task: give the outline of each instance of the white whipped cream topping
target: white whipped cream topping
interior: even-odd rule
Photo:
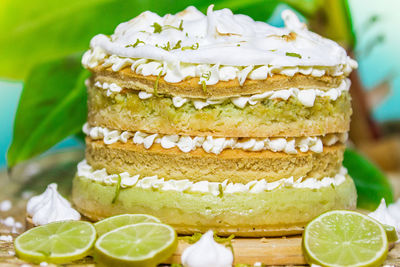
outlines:
[[[350,79],[344,79],[338,87],[332,88],[327,91],[316,89],[305,89],[301,90],[297,88],[293,88],[278,90],[268,91],[260,94],[256,94],[248,96],[233,97],[214,99],[203,99],[183,97],[176,96],[172,97],[172,102],[175,107],[178,108],[182,106],[187,102],[191,102],[194,106],[198,110],[210,105],[214,105],[221,104],[227,100],[228,100],[236,106],[243,109],[247,105],[255,105],[266,99],[276,99],[287,100],[291,97],[298,99],[300,103],[306,107],[313,107],[316,97],[327,97],[332,101],[334,101],[341,96],[344,91],[348,91],[351,85]],[[94,85],[99,88],[107,90],[106,95],[109,96],[113,94],[118,93],[123,89],[116,84],[103,83],[96,81]],[[152,93],[148,93],[144,91],[140,91],[137,96],[143,100],[148,99],[154,96]]]
[[[400,235],[400,198],[396,203],[390,204],[387,208],[384,198],[382,198],[380,204],[376,210],[367,215],[371,217],[383,224],[386,224],[395,227],[397,233]]]
[[[103,89],[107,91],[106,94],[108,96],[110,96],[116,93],[118,93],[122,91],[122,88],[118,85],[114,83],[109,83],[103,82],[105,83],[100,83],[98,80],[95,84],[95,86]]]
[[[335,177],[326,177],[320,180],[313,178],[300,178],[295,181],[293,177],[281,179],[274,182],[268,182],[264,179],[251,181],[246,184],[238,183],[233,183],[226,180],[222,182],[213,182],[205,181],[193,182],[187,179],[183,180],[164,180],[164,178],[158,178],[158,175],[140,178],[139,174],[132,176],[127,172],[116,174],[108,174],[105,168],[99,170],[95,170],[84,160],[78,164],[77,171],[77,176],[85,177],[94,181],[108,185],[118,184],[119,176],[121,176],[121,188],[134,187],[139,187],[144,189],[148,189],[169,191],[169,190],[182,192],[199,193],[209,193],[216,196],[221,194],[244,193],[260,193],[266,191],[271,191],[282,187],[305,188],[317,189],[333,185],[335,186],[339,185],[345,181],[347,172],[346,168],[342,167],[339,172]]]
[[[261,80],[278,73],[290,76],[299,73],[320,77],[326,74],[335,76],[348,75],[358,64],[348,56],[345,50],[336,43],[309,31],[304,23],[300,22],[294,12],[288,10],[282,11],[282,17],[285,23],[285,28],[274,27],[263,22],[255,21],[249,17],[241,14],[235,15],[228,9],[213,11],[213,5],[210,5],[205,15],[195,8],[191,6],[181,12],[174,15],[168,14],[163,17],[149,11],[144,12],[135,18],[119,25],[111,36],[101,34],[94,36],[90,43],[91,49],[85,53],[82,59],[82,64],[89,69],[100,65],[107,67],[111,66],[113,72],[130,65],[132,71],[145,76],[150,75],[163,76],[165,81],[172,83],[180,82],[188,77],[200,77],[199,83],[210,85],[237,78],[242,85],[247,78]]]
[[[231,267],[233,263],[233,255],[231,250],[223,245],[219,244],[214,240],[213,236],[213,232],[211,230],[202,235],[199,241],[185,249],[181,257],[181,261],[184,267],[211,267],[209,266],[218,267]]]
[[[126,143],[131,139],[134,144],[143,145],[147,150],[154,144],[160,144],[163,148],[168,149],[175,147],[186,153],[201,148],[208,153],[220,154],[224,149],[240,149],[248,151],[258,151],[269,150],[275,152],[282,152],[290,154],[297,154],[299,149],[302,152],[312,151],[318,153],[323,152],[323,146],[330,146],[336,144],[337,142],[344,143],[348,140],[348,133],[329,134],[319,137],[307,137],[285,138],[280,137],[272,138],[224,138],[226,137],[198,136],[194,137],[181,135],[150,134],[138,131],[136,132],[113,130],[103,127],[98,126],[92,127],[86,122],[82,129],[85,134],[94,140],[103,140],[105,144],[112,144],[118,142]]]
[[[40,195],[35,196],[30,199],[27,204],[27,214],[32,217],[32,220],[35,225],[42,225],[47,224],[52,222],[68,220],[80,220],[81,216],[76,210],[72,208],[70,203],[63,197],[58,193],[57,188],[57,184],[53,183],[48,185],[46,191]]]

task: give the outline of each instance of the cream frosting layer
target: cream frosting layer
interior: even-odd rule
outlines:
[[[134,144],[143,145],[147,150],[154,144],[160,144],[163,148],[168,149],[176,147],[183,152],[187,153],[197,149],[201,148],[208,153],[220,154],[224,149],[240,149],[248,151],[258,151],[269,150],[275,152],[282,152],[295,155],[298,151],[303,152],[312,151],[318,153],[323,152],[323,146],[330,146],[339,142],[344,143],[347,141],[348,133],[328,134],[324,136],[285,138],[281,137],[271,138],[229,138],[206,136],[196,136],[194,137],[182,135],[176,135],[150,134],[138,131],[136,132],[113,130],[103,127],[96,126],[92,128],[88,123],[84,123],[82,131],[93,140],[103,140],[105,144],[112,144],[118,142],[126,143],[131,140]]]
[[[193,182],[189,180],[165,180],[157,176],[141,177],[139,174],[131,176],[127,171],[119,174],[108,174],[105,168],[99,170],[95,170],[84,160],[78,164],[77,171],[77,175],[81,177],[85,177],[99,183],[110,185],[118,184],[120,179],[120,184],[121,188],[137,187],[145,189],[160,190],[166,191],[171,190],[180,192],[195,193],[208,193],[217,196],[222,194],[243,193],[260,193],[275,190],[281,188],[303,188],[318,189],[323,187],[339,185],[345,181],[347,172],[346,168],[342,167],[339,172],[333,177],[326,177],[320,180],[313,178],[300,178],[295,181],[292,177],[286,178],[273,182],[268,182],[264,179],[251,181],[246,184],[240,183],[233,183],[226,180],[222,183],[218,182],[211,182],[207,181]]]
[[[221,104],[228,100],[236,106],[243,109],[247,105],[255,105],[266,99],[276,99],[287,100],[292,97],[297,99],[300,103],[306,107],[313,107],[316,97],[327,97],[332,101],[334,101],[341,96],[343,92],[348,91],[351,85],[350,79],[344,79],[338,87],[330,89],[326,91],[318,89],[305,89],[293,88],[268,91],[264,93],[245,96],[214,99],[211,98],[207,99],[199,99],[175,96],[171,97],[173,105],[178,108],[189,102],[193,104],[195,108],[199,110],[207,106]],[[96,81],[93,86],[106,90],[106,95],[110,96],[115,94],[121,92],[123,88],[115,83],[109,83],[105,82],[103,83]],[[138,97],[143,100],[154,97],[153,94],[142,91],[138,91]]]
[[[276,73],[292,76],[297,73],[319,77],[326,74],[334,76],[347,75],[358,66],[356,62],[346,55],[346,51],[336,43],[311,32],[307,28],[291,10],[282,11],[282,17],[285,23],[285,27],[277,28],[263,22],[255,21],[249,17],[241,14],[235,15],[228,9],[213,11],[212,4],[205,15],[195,8],[191,6],[181,12],[174,15],[168,14],[163,17],[148,11],[144,12],[135,18],[119,25],[111,36],[101,34],[94,36],[90,43],[91,49],[86,52],[82,59],[82,64],[89,69],[100,65],[107,67],[111,66],[113,71],[117,71],[124,67],[130,66],[133,71],[139,74],[161,76],[168,82],[173,83],[179,82],[189,77],[200,77],[199,83],[209,85],[215,84],[219,81],[225,81],[238,78],[241,85],[247,78],[254,79],[264,79]]]

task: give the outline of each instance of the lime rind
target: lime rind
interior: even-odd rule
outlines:
[[[323,266],[330,266],[334,267],[347,266],[378,266],[383,263],[386,258],[388,249],[388,242],[385,229],[381,224],[374,219],[362,214],[353,211],[339,210],[326,212],[309,223],[306,227],[304,232],[302,245],[306,260],[309,264],[317,264]],[[351,238],[359,237],[359,234],[363,236],[357,241],[358,249],[356,253],[349,248],[343,249],[344,242],[346,242],[346,246],[356,242]],[[346,259],[346,257],[358,258],[352,265],[348,262],[345,264],[338,262]],[[380,249],[371,252],[371,244],[377,240]],[[323,250],[324,255],[317,255],[312,246],[316,247]],[[367,260],[361,261],[357,256],[365,257],[369,254],[375,254]],[[334,258],[335,262],[320,259],[326,256]],[[351,223],[350,216],[357,218],[360,223]],[[374,228],[375,233],[373,235],[366,227]],[[333,224],[329,222],[329,218],[336,220]],[[318,227],[324,227],[323,231],[318,232]],[[336,236],[332,235],[332,231],[336,232]],[[367,252],[361,255],[362,251]],[[338,215],[336,219],[333,215]],[[312,238],[313,242],[309,242]]]
[[[61,221],[33,228],[27,231],[16,238],[14,242],[14,245],[17,256],[22,259],[34,263],[39,263],[44,261],[58,264],[70,262],[84,257],[90,253],[96,239],[96,231],[94,227],[91,223],[82,221]]]
[[[398,239],[398,235],[396,230],[395,227],[391,226],[392,225],[383,224],[384,229],[385,229],[389,244],[397,241]]]
[[[107,218],[95,223],[94,225],[96,229],[97,233],[99,237],[106,233],[118,228],[128,225],[141,223],[152,222],[160,223],[159,219],[153,216],[145,214],[121,214],[123,215],[118,215],[110,217]]]

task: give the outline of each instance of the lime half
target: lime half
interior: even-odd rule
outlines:
[[[95,258],[98,263],[104,266],[140,266],[144,267],[149,266],[155,266],[163,261],[173,254],[177,245],[177,236],[175,230],[171,227],[167,225],[158,223],[141,223],[121,227],[111,231],[101,236],[97,241],[95,245]]]
[[[384,227],[378,222],[367,216],[356,212],[339,210],[324,213],[309,223],[306,227],[303,236],[303,248],[307,262],[325,266],[380,266],[384,261],[387,255],[388,247],[388,241]]]
[[[65,263],[85,257],[90,251],[96,239],[96,231],[94,227],[91,223],[82,221],[60,221],[33,228],[22,234],[16,238],[14,244],[17,256],[22,259],[34,263],[39,263],[44,261],[52,263]]]
[[[94,225],[96,229],[98,236],[100,236],[110,231],[123,226],[147,222],[159,222],[161,221],[157,218],[149,215],[143,214],[123,214],[107,218],[96,223]]]

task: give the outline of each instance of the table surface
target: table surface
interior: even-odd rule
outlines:
[[[27,199],[31,196],[39,194],[43,192],[48,184],[54,182],[58,184],[60,193],[65,196],[70,195],[71,185],[71,180],[76,170],[76,165],[83,157],[83,151],[79,150],[69,150],[44,156],[16,167],[12,171],[10,176],[6,171],[0,172],[0,202],[7,199],[13,202],[11,210],[4,212],[0,212],[0,219],[4,219],[10,215],[17,221],[23,224],[23,228],[15,229],[15,233],[11,233],[12,229],[0,223],[0,235],[7,235],[11,234],[14,238],[20,233],[25,230],[25,207]],[[293,237],[271,238],[237,238],[233,239],[232,244],[235,256],[235,263],[241,263],[252,264],[259,262],[272,266],[303,266],[305,262],[301,249],[301,236],[291,236]],[[15,257],[12,242],[0,241],[0,266],[21,266],[24,262]],[[385,264],[396,266],[400,266],[400,244],[392,246]],[[179,263],[181,252],[189,245],[181,239],[176,253],[168,260],[168,263]],[[95,266],[91,257],[86,258],[63,266]]]

